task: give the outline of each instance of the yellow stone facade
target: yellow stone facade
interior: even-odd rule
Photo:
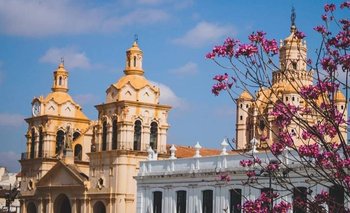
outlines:
[[[258,148],[267,148],[267,143],[271,145],[273,141],[278,140],[279,127],[275,125],[273,116],[269,115],[272,110],[274,105],[277,101],[281,101],[285,104],[289,104],[297,106],[305,106],[306,102],[300,97],[299,93],[301,86],[313,85],[313,70],[307,70],[307,50],[306,41],[298,38],[294,35],[296,31],[296,27],[294,23],[291,27],[291,34],[281,42],[279,52],[279,69],[272,72],[272,84],[270,88],[262,88],[254,95],[245,90],[241,94],[237,99],[236,130],[236,149],[251,149],[251,141],[254,137],[258,142]],[[337,91],[335,95],[335,102],[337,107],[340,112],[344,112],[344,118],[347,119],[347,110],[345,110],[346,101],[344,96],[341,91]],[[293,122],[288,127],[289,132],[296,136],[293,139],[296,146],[303,144],[301,137],[301,131],[300,126]],[[318,121],[317,113],[303,116],[311,125]],[[340,128],[343,138],[347,141],[347,136],[346,123]],[[260,138],[267,137],[267,142],[261,142]],[[322,104],[321,99],[318,104]]]
[[[145,78],[142,66],[143,53],[135,41],[131,48],[126,51],[126,64],[123,77],[107,89],[105,103],[96,106],[98,113],[98,121],[91,121],[85,116],[81,108],[68,93],[68,79],[69,75],[62,62],[54,72],[52,91],[45,97],[34,98],[32,102],[32,117],[26,119],[28,124],[27,141],[27,149],[20,159],[22,179],[21,188],[21,213],[34,213],[38,212],[53,213],[70,212],[75,213],[136,212],[136,182],[133,177],[137,175],[139,168],[139,162],[148,158],[150,151],[160,158],[168,157],[166,147],[168,125],[167,121],[168,113],[171,107],[159,104],[160,90]]]

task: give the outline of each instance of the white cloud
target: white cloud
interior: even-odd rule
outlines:
[[[10,152],[0,152],[0,166],[4,166],[5,167],[11,172],[19,172],[20,168],[18,161],[20,158],[20,154],[16,153],[12,151],[8,151]]]
[[[96,104],[98,100],[98,97],[96,95],[92,94],[81,94],[74,96],[74,100],[77,101],[75,102],[81,105],[92,104]]]
[[[88,69],[92,68],[90,61],[87,57],[84,52],[79,52],[76,48],[72,47],[65,47],[61,48],[51,48],[46,51],[46,53],[38,60],[41,62],[49,63],[58,64],[62,56],[64,58],[64,62],[67,67],[71,69],[72,68],[77,68]]]
[[[136,24],[140,23],[147,24],[165,20],[168,14],[161,10],[153,9],[137,9],[132,11],[121,8],[118,2],[111,4],[106,4],[98,8],[96,7],[93,8],[84,1],[62,0],[58,1],[54,0],[13,0],[9,1],[5,0],[0,0],[0,32],[7,34],[23,36],[38,37],[62,34],[77,34],[95,32],[111,32],[120,30],[120,28],[126,25]]]
[[[225,36],[232,36],[233,33],[234,35],[234,30],[232,26],[226,25],[220,25],[203,21],[203,22],[198,23],[193,29],[189,30],[186,34],[181,37],[174,39],[173,42],[177,44],[180,44],[192,47],[198,47],[202,46],[206,44],[215,42],[221,39]]]
[[[5,126],[18,127],[24,124],[25,124],[24,117],[23,115],[18,114],[0,113],[0,126]]]
[[[189,62],[184,65],[180,67],[173,69],[170,70],[170,72],[175,74],[176,75],[181,76],[194,75],[198,73],[198,65],[196,63],[192,62]]]
[[[160,89],[160,104],[164,104],[172,106],[174,108],[183,109],[187,109],[188,107],[188,105],[185,100],[184,100],[176,95],[171,89],[171,88],[161,83],[151,81],[151,83],[159,87]]]

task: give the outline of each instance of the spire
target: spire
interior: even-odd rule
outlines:
[[[295,32],[296,28],[295,22],[296,16],[296,14],[294,6],[293,6],[291,10],[291,32]]]
[[[124,72],[127,75],[143,75],[144,72],[142,68],[143,53],[141,49],[139,48],[138,43],[138,39],[137,35],[135,35],[135,39],[133,43],[131,48],[129,48],[126,52],[126,66]]]
[[[54,76],[52,90],[54,92],[68,92],[68,76],[69,76],[67,71],[65,70],[64,66],[64,62],[63,58],[61,58],[61,62],[58,67],[54,72]]]

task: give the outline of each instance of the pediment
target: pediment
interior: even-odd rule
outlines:
[[[38,187],[61,187],[80,186],[84,186],[84,180],[79,176],[79,172],[73,168],[71,168],[68,166],[59,161],[59,162],[40,179],[37,184]]]

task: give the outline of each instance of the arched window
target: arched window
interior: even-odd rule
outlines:
[[[76,144],[78,145],[75,145],[74,150],[74,154],[75,160],[82,160],[82,146],[80,144]]]
[[[150,146],[153,150],[157,150],[158,134],[158,124],[156,122],[152,122],[151,124],[150,135]]]
[[[115,119],[113,120],[112,129],[112,149],[116,149],[118,148],[117,144],[118,146],[118,132],[117,119]]]
[[[43,157],[43,149],[42,151],[43,147],[43,131],[41,127],[39,130],[39,143],[38,152],[38,156],[39,158]]]
[[[134,57],[134,67],[136,67],[137,61],[137,59],[135,55]]]
[[[104,204],[102,203],[104,202],[99,201],[95,203],[93,209],[93,213],[104,213],[106,212],[106,208]]]
[[[140,150],[141,148],[141,121],[137,120],[136,122],[135,120],[134,133],[134,150]]]
[[[102,133],[102,151],[105,151],[107,148],[107,121],[105,121],[103,122]]]
[[[63,85],[62,84],[62,77],[59,77],[59,86]]]
[[[56,150],[55,152],[56,154],[60,152],[63,147],[64,141],[64,135],[65,135],[64,131],[60,130],[58,132],[57,130],[56,139]]]
[[[35,156],[35,132],[34,127],[31,131],[31,146],[30,153],[30,157],[32,160]]]
[[[73,141],[77,140],[76,139],[80,137],[80,133],[78,132],[74,132],[73,135]]]
[[[329,188],[329,199],[328,204],[329,208],[329,212],[345,212],[344,207],[344,189],[342,186],[338,185],[335,185]]]

